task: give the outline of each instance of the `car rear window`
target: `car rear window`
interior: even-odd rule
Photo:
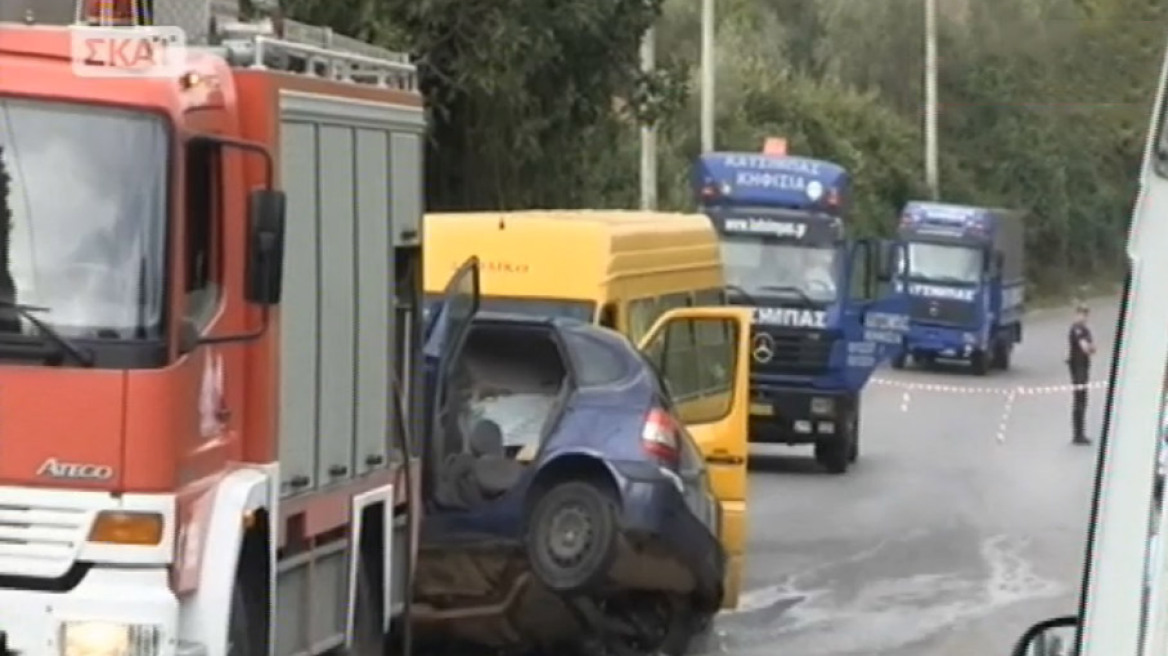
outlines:
[[[603,336],[581,330],[568,329],[563,331],[563,336],[573,364],[577,385],[581,387],[591,387],[608,385],[622,380],[628,377],[630,373],[626,359],[619,352],[621,346],[616,340],[621,338]]]

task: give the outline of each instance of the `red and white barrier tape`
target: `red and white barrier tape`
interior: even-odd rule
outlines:
[[[1105,389],[1108,381],[1093,381],[1081,386],[1069,384],[1063,385],[1028,386],[982,386],[948,385],[907,382],[873,377],[870,382],[879,385],[903,390],[900,409],[903,414],[908,412],[913,392],[924,392],[954,394],[1004,396],[1005,400],[995,438],[999,444],[1005,443],[1008,430],[1008,425],[1018,396],[1029,396],[1064,393],[1070,392],[1078,388],[1095,389]]]
[[[1061,385],[1027,386],[982,386],[948,385],[908,382],[879,378],[872,378],[869,382],[879,385],[899,388],[908,392],[912,391],[949,393],[973,395],[1030,395],[1053,394],[1070,392],[1079,387],[1071,384]],[[1087,389],[1105,389],[1108,381],[1093,381],[1081,386]]]
[[[1006,440],[1007,428],[1017,395],[1014,392],[1007,395],[996,437],[998,443],[1004,443]]]

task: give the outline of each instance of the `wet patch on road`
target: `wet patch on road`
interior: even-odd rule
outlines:
[[[993,614],[1021,602],[1058,596],[1067,592],[1066,586],[1038,575],[1026,555],[1028,540],[1003,534],[957,541],[954,535],[940,536],[935,533],[886,542],[848,558],[788,576],[777,584],[744,594],[739,610],[720,614],[707,641],[693,653],[734,655],[788,653],[803,656],[846,656],[875,653],[906,647],[964,624]]]

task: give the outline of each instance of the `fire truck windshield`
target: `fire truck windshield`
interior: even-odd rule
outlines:
[[[160,335],[163,311],[165,277],[168,133],[162,120],[148,114],[81,105],[0,97],[0,299],[43,308],[38,317],[68,337],[148,338]]]

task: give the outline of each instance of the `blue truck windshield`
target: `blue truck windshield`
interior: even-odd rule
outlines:
[[[838,298],[837,282],[839,265],[836,248],[829,246],[813,246],[789,243],[752,236],[722,235],[721,248],[727,283],[752,295],[781,295],[800,292],[811,300],[822,303],[830,303]]]
[[[910,242],[908,246],[908,277],[932,282],[962,284],[976,284],[980,282],[983,270],[983,251],[978,247],[916,242]]]

